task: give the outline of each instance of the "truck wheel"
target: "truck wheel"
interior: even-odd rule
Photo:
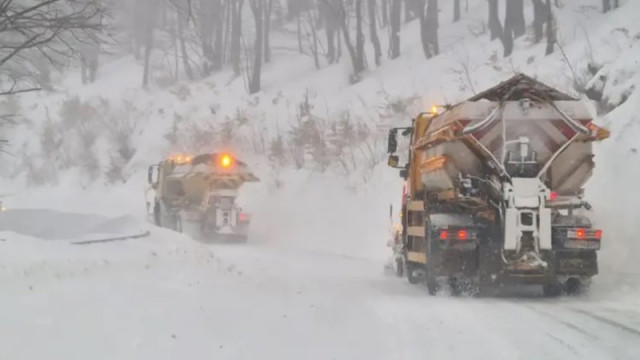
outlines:
[[[565,285],[567,294],[570,295],[576,295],[580,293],[584,290],[583,284],[581,283],[580,279],[576,278],[569,278],[566,283]]]
[[[429,295],[434,296],[438,293],[439,289],[439,285],[437,279],[437,278],[431,276],[427,276],[427,288]]]
[[[407,264],[406,266],[407,278],[409,282],[409,283],[414,284],[414,285],[419,283],[419,278],[415,276],[414,269],[415,271],[415,266],[411,264]]]
[[[183,231],[183,226],[181,217],[178,215],[176,215],[175,224],[175,231],[182,233]]]
[[[461,292],[461,287],[459,282],[457,278],[455,277],[450,277],[448,280],[448,284],[452,295],[455,296],[460,296],[462,291]]]
[[[396,259],[396,275],[399,277],[403,277],[404,273],[404,265],[402,259]]]
[[[159,227],[162,227],[161,217],[162,217],[161,211],[161,207],[160,203],[156,200],[154,203],[154,205],[153,212],[155,225]]]
[[[543,288],[543,292],[544,296],[549,297],[557,297],[561,295],[562,291],[562,286],[558,283],[552,283],[554,284],[544,285]]]

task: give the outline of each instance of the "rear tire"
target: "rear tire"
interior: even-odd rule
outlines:
[[[408,263],[406,266],[407,278],[409,282],[409,283],[414,285],[419,283],[419,278],[415,276],[414,271],[416,266]]]
[[[404,275],[404,265],[402,260],[400,259],[396,259],[396,273],[397,277],[403,277]]]
[[[577,295],[581,293],[585,290],[585,288],[580,280],[581,279],[573,278],[569,278],[566,283],[565,285],[566,291],[568,295]]]
[[[557,283],[552,283],[554,284],[544,285],[543,288],[543,293],[545,297],[557,297],[561,295],[562,293],[562,288],[561,284]]]
[[[427,288],[429,295],[433,296],[437,295],[437,294],[439,290],[439,285],[437,279],[435,277],[427,275]]]
[[[455,277],[450,277],[448,280],[448,284],[452,295],[455,296],[460,296],[462,292],[461,290],[462,290],[459,282],[457,278]]]

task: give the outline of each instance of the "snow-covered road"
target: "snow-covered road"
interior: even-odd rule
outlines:
[[[589,297],[552,299],[538,297],[456,298],[445,295],[430,298],[423,288],[409,285],[405,280],[383,275],[381,263],[370,260],[266,244],[226,245],[201,244],[182,236],[154,228],[151,238],[86,246],[71,245],[62,241],[45,241],[5,232],[0,243],[0,359],[297,359],[571,359],[638,359],[640,355],[640,302],[635,291],[602,292],[596,285]]]

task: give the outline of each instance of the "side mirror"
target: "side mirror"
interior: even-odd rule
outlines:
[[[395,153],[397,149],[397,129],[392,129],[389,131],[388,140],[388,153],[391,154]]]
[[[399,161],[399,157],[396,155],[390,155],[388,159],[388,166],[394,168],[396,168],[398,165]]]

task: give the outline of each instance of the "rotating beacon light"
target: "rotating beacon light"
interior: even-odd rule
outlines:
[[[233,163],[233,161],[230,155],[225,153],[226,154],[222,154],[219,160],[219,163],[222,168],[230,168]]]

